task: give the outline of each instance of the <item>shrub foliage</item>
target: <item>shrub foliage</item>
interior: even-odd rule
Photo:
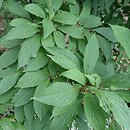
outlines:
[[[9,26],[5,34],[0,39],[0,46],[7,50],[0,55],[0,111],[1,115],[0,124],[0,130],[68,130],[72,127],[81,130],[89,130],[92,128],[95,130],[130,130],[130,111],[129,107],[130,99],[130,71],[129,67],[130,49],[130,31],[129,4],[129,0],[118,1],[110,0],[40,0],[16,0],[1,0],[0,3],[1,10],[6,9],[13,16]]]

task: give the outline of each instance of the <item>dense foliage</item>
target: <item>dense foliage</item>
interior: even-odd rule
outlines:
[[[0,60],[0,114],[0,130],[70,130],[72,127],[79,130],[90,130],[91,128],[95,130],[130,130],[130,110],[129,106],[130,100],[130,69],[129,65],[130,51],[130,17],[129,19],[130,9],[129,0],[122,0],[118,1],[112,0],[15,0],[1,0],[0,3],[1,11],[4,15],[5,10],[11,15],[10,20],[10,26],[8,26],[0,39],[0,47],[5,49],[5,51],[1,53]]]

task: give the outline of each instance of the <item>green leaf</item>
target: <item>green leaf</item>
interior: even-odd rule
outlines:
[[[74,88],[73,87],[73,86],[64,82],[57,82],[52,84],[38,95],[34,97],[34,99],[46,104],[56,106],[63,106],[67,105],[72,102],[76,100],[78,95],[78,91]]]
[[[91,1],[84,1],[82,6],[83,6],[82,10],[80,14],[80,20],[79,21],[81,25],[84,25],[87,19],[87,16],[90,16],[91,10],[92,5],[91,7]]]
[[[61,48],[65,48],[66,44],[65,40],[65,36],[63,35],[64,34],[59,31],[54,31],[53,35],[54,33],[54,39],[57,46],[57,47]]]
[[[11,104],[9,103],[3,103],[5,104],[0,104],[0,114],[1,114],[7,111],[11,106]]]
[[[97,62],[99,55],[99,47],[97,39],[95,35],[96,34],[92,35],[88,42],[88,43],[85,49],[84,58],[84,69],[86,74],[89,73],[91,73],[95,66]]]
[[[42,122],[38,119],[34,119],[32,122],[34,126],[33,129],[34,130],[44,130],[43,127],[43,122]]]
[[[0,46],[4,48],[12,48],[17,46],[21,44],[23,41],[22,39],[8,40],[3,37],[1,38],[0,39]]]
[[[78,70],[68,70],[70,71],[66,71],[62,73],[61,72],[61,76],[63,76],[67,78],[71,79],[78,82],[79,83],[83,85],[85,85],[86,81],[86,79],[83,73],[82,73]]]
[[[48,64],[48,70],[51,77],[52,75],[52,78],[55,78],[57,74],[58,70],[62,69],[61,68],[61,67],[51,60],[50,60]]]
[[[128,90],[114,90],[113,92],[117,94],[119,96],[125,101],[129,102],[130,104],[130,91]]]
[[[82,55],[84,55],[86,44],[87,46],[87,42],[85,40],[81,39],[77,39],[78,48]]]
[[[109,62],[111,59],[111,54],[112,56],[111,51],[111,47],[109,43],[106,39],[99,35],[96,35],[96,36],[98,40],[99,45],[104,54],[105,57],[107,62]]]
[[[36,57],[30,59],[27,65],[25,70],[28,71],[34,71],[38,70],[43,67],[47,64],[49,59],[48,58],[43,52],[39,52]]]
[[[51,128],[50,126],[50,130],[67,130],[65,128],[70,125],[72,125],[70,124],[74,121],[73,120],[78,113],[80,108],[81,102],[77,101],[76,102],[67,106],[63,107],[56,108],[59,110],[61,109],[62,113],[63,111],[65,112],[60,114],[60,115],[54,117],[52,121]]]
[[[71,4],[70,2],[69,6],[70,12],[75,15],[78,16],[80,11],[80,7],[78,2],[76,1],[75,0],[75,4]]]
[[[0,0],[0,8],[1,8],[3,4],[3,0]]]
[[[12,88],[15,84],[17,81],[19,74],[17,73],[13,74],[12,74],[4,78],[0,81],[0,95],[6,92]]]
[[[2,78],[2,79],[9,75],[16,73],[16,69],[14,68],[5,68],[7,69],[2,69],[0,72],[0,78]]]
[[[84,106],[86,117],[89,122],[89,123],[94,129],[99,130],[104,130],[106,126],[106,114],[104,110],[100,107],[98,99],[93,95],[89,93],[86,93],[85,95],[85,99]]]
[[[49,19],[44,19],[42,23],[43,25],[44,30],[43,34],[44,32],[43,36],[44,34],[44,39],[46,39],[50,34],[51,36],[51,34],[55,29],[55,28],[52,21],[48,20]]]
[[[10,25],[15,27],[16,26],[24,25],[26,23],[27,24],[32,22],[27,19],[21,18],[17,18],[13,20],[10,22]]]
[[[26,104],[30,101],[31,101],[32,96],[33,98],[34,90],[36,89],[32,88],[23,88],[19,90],[15,95],[12,100],[12,101],[14,104],[14,106],[21,106]]]
[[[5,68],[16,62],[18,58],[19,49],[17,48],[12,48],[14,49],[10,49],[4,52],[0,57],[0,68]],[[6,60],[5,61],[5,59],[6,59]]]
[[[74,38],[81,39],[79,38],[83,38],[83,34],[82,29],[76,26],[59,26],[58,29],[63,32]]]
[[[105,78],[107,78],[108,74],[106,66],[101,60],[98,60],[94,69],[94,73],[96,73],[104,77]],[[110,62],[109,61],[109,63],[110,63]]]
[[[97,28],[93,30],[95,31],[103,36],[110,41],[117,42],[117,40],[111,28],[105,27],[99,27],[101,28]]]
[[[125,74],[121,73],[123,74],[116,74],[113,76],[109,78],[103,82],[102,87],[106,88],[117,89],[126,89],[130,88],[130,82],[129,78],[130,80],[130,75],[129,74]]]
[[[3,130],[15,130],[15,129],[10,119],[6,118],[2,118],[1,120],[0,118],[0,125],[2,129]]]
[[[28,4],[23,8],[30,13],[42,18],[45,18],[45,14],[43,10],[40,8],[38,4],[30,3],[32,4]]]
[[[14,107],[14,109],[15,119],[16,119],[18,123],[23,123],[24,119],[25,114],[24,116],[24,110],[23,106],[19,106],[21,107]]]
[[[20,39],[22,39],[30,37],[37,33],[39,31],[38,26],[37,24],[31,23],[25,23],[27,24],[23,24],[15,27],[10,30],[5,37],[7,40]]]
[[[96,78],[95,80],[94,76],[90,75],[85,75],[91,84],[91,85],[95,86],[96,84]]]
[[[76,24],[78,20],[75,16],[75,15],[72,14],[72,13],[64,11],[62,11],[62,12],[54,16],[52,20],[53,20],[60,23],[70,25],[75,25]]]
[[[66,43],[66,48],[73,52],[75,52],[77,46],[77,42],[75,38],[70,37],[69,40],[68,46]]]
[[[79,130],[90,130],[89,126],[88,128],[88,123],[80,118],[78,116],[76,119],[76,126],[77,126]]]
[[[35,112],[40,119],[41,120],[45,115],[48,111],[48,107],[49,108],[47,105],[35,100],[34,99],[33,104]]]
[[[26,18],[30,18],[30,17],[27,11],[25,10],[24,9],[24,8],[20,3],[15,1],[16,0],[7,0],[6,5],[10,12],[11,12],[19,16]]]
[[[130,40],[130,30],[127,28],[116,25],[111,25],[113,31],[117,40],[118,40],[118,43],[119,41],[124,48],[126,52],[126,53],[130,59],[130,50],[129,52],[130,48],[129,42]]]
[[[52,116],[50,117],[55,117],[59,115],[61,115],[67,113],[76,107],[81,105],[81,101],[75,101],[65,106],[58,106],[54,107],[53,111],[52,112]]]
[[[58,9],[62,6],[63,0],[57,0],[55,1],[53,0],[52,7],[51,8],[55,11],[60,10]]]
[[[119,96],[112,92],[103,90],[94,90],[95,94],[99,97],[100,101],[101,106],[102,105],[106,105],[104,106],[111,110],[113,114],[115,119],[119,124],[120,126],[124,127],[125,130],[128,130],[130,127],[130,122],[129,124],[130,116],[130,111],[128,106],[127,105]]]
[[[34,96],[40,95],[38,94],[40,93],[51,84],[51,83],[50,79],[48,79],[44,81],[39,84],[35,91]]]
[[[7,68],[1,70],[0,73],[0,77],[3,78],[12,74],[17,73],[17,72],[16,68],[17,70],[16,66],[17,68],[16,64],[14,64],[12,65]]]
[[[14,122],[13,121],[13,126],[18,130],[28,130],[24,128],[21,124]]]
[[[36,57],[39,49],[40,47],[40,36],[39,35],[35,35],[32,37],[27,39],[22,43],[18,57],[18,69],[26,65],[31,57]]]
[[[109,125],[111,126],[107,129],[105,130],[122,130],[122,129],[116,121],[114,121]]]
[[[15,87],[24,88],[34,87],[38,85],[42,82],[48,78],[47,76],[46,78],[46,74],[45,76],[43,70],[38,70],[36,71],[30,72],[26,72],[19,80]]]
[[[33,101],[30,101],[30,102],[24,105],[24,110],[25,116],[28,121],[32,121],[32,120],[34,116],[35,112],[34,113]]]
[[[102,25],[101,18],[97,16],[91,15],[87,17],[85,16],[86,17],[86,21],[84,27],[87,28],[94,28]]]
[[[55,62],[61,66],[66,69],[78,69],[79,71],[80,67],[80,63],[77,57],[70,51],[66,49],[55,47],[53,48],[47,48],[47,52],[48,51],[54,56],[49,55],[50,58]]]
[[[42,45],[45,49],[49,47],[54,47],[55,45],[54,39],[52,35],[50,35],[45,39],[43,38],[41,39]]]
[[[115,64],[114,66],[113,62],[109,62],[106,64],[107,74],[107,78],[109,78],[115,74]]]
[[[9,101],[11,98],[12,100],[12,98],[18,90],[13,88],[12,89],[1,95],[0,96],[0,103],[5,103]]]

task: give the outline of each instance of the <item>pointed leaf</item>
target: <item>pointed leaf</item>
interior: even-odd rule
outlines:
[[[95,35],[96,34],[92,35],[88,42],[88,43],[85,49],[84,58],[84,69],[86,74],[89,73],[91,73],[95,66],[97,62],[99,55],[99,47],[97,39]]]
[[[63,114],[62,112],[60,115],[54,117],[51,124],[50,130],[67,130],[64,128],[67,128],[67,126],[71,125],[72,121],[73,123],[73,120],[78,113],[80,109],[81,102],[77,101],[76,103],[75,101],[75,105],[73,102],[73,105],[71,104],[67,106],[69,107],[65,106],[65,109],[61,107],[62,111],[64,109],[65,110]],[[58,109],[60,109],[59,107]]]
[[[75,52],[77,46],[77,42],[75,38],[70,37],[69,39],[68,46],[66,43],[66,48],[73,52]]]
[[[36,57],[30,59],[26,67],[26,71],[34,71],[38,70],[43,67],[48,63],[48,58],[44,53],[40,52],[39,52]]]
[[[115,74],[115,75],[109,78],[103,82],[102,87],[106,88],[117,89],[126,89],[130,88],[130,75],[128,74]]]
[[[21,47],[20,50],[18,58],[18,69],[26,65],[31,57],[36,57],[39,49],[40,47],[40,36],[39,35],[35,35],[32,37],[27,39],[23,42]]]
[[[7,1],[6,5],[9,10],[10,11],[15,14],[22,17],[29,18],[30,18],[30,17],[27,11],[23,9],[25,8],[18,2],[14,0],[7,0]]]
[[[105,27],[99,27],[101,28],[97,28],[93,30],[95,31],[103,36],[110,41],[117,42],[117,40],[111,28]]]
[[[130,122],[129,124],[130,118],[130,111],[128,106],[127,105],[119,96],[112,92],[104,90],[94,90],[95,94],[99,97],[100,101],[101,104],[106,106],[107,108],[111,110],[115,118],[115,119],[119,124],[121,126],[125,128],[125,130],[129,130],[130,126]]]
[[[79,38],[77,39],[83,38],[83,33],[81,28],[74,26],[61,26],[57,28],[59,29],[59,30],[69,35],[70,36],[72,36],[74,38]]]
[[[52,60],[61,66],[66,69],[80,69],[80,63],[77,57],[70,51],[66,49],[54,47],[55,48],[47,48],[47,52],[48,51],[54,56],[49,56]]]
[[[91,15],[87,17],[85,16],[86,17],[86,21],[84,27],[87,28],[94,28],[102,25],[101,18],[93,15]]]
[[[81,39],[77,39],[78,48],[82,55],[84,55],[86,44],[87,46],[87,42],[85,40]]]
[[[111,60],[111,54],[112,56],[111,51],[111,47],[109,43],[106,39],[99,35],[96,35],[96,36],[98,40],[99,45],[103,52],[107,62]]]
[[[68,70],[70,71],[66,71],[60,74],[65,77],[73,80],[78,82],[79,83],[83,85],[85,85],[86,81],[86,79],[83,73],[82,73],[78,70]]]
[[[126,52],[126,53],[130,59],[130,50],[129,52],[130,48],[130,43],[129,45],[130,37],[130,30],[127,28],[116,25],[111,25],[113,31],[117,40],[118,40],[118,43],[119,41],[124,48]]]
[[[19,90],[15,95],[12,100],[12,101],[14,104],[14,106],[21,106],[26,104],[30,101],[31,101],[32,96],[33,98],[34,90],[36,89],[32,88],[23,88]]]
[[[41,43],[42,41],[42,46],[46,49],[48,47],[54,47],[55,45],[55,43],[52,35],[49,35],[46,39],[42,38]]]
[[[22,39],[8,40],[6,38],[2,37],[1,39],[0,37],[0,46],[4,48],[9,48],[9,49],[20,45],[23,41]]]
[[[65,40],[65,36],[63,35],[64,34],[59,31],[54,31],[53,35],[54,33],[54,39],[57,46],[57,47],[64,48],[65,48],[66,44]]]
[[[1,95],[0,96],[0,101],[1,105],[2,103],[6,103],[12,99],[12,98],[18,90],[13,88],[12,89]]]
[[[10,25],[16,27],[14,26],[19,26],[25,24],[26,23],[27,24],[32,22],[27,19],[21,18],[17,18],[15,19],[10,22]]]
[[[34,97],[34,99],[46,104],[56,106],[63,106],[67,105],[72,102],[76,100],[78,95],[78,91],[74,88],[73,87],[73,86],[64,82],[57,82],[52,84],[38,95]]]
[[[76,107],[81,105],[81,101],[75,101],[65,106],[58,106],[54,107],[53,111],[52,112],[52,117],[55,117],[59,115],[64,114],[70,111]]]
[[[74,4],[71,4],[70,2],[69,6],[70,12],[76,16],[79,16],[80,8],[80,6],[77,0],[76,2],[75,0]]]
[[[47,78],[46,75],[45,76],[43,70],[36,70],[38,71],[28,72],[27,72],[21,77],[16,85],[16,87],[25,88],[34,87],[38,85]]]
[[[27,24],[23,24],[15,27],[10,30],[5,37],[7,40],[20,39],[22,39],[30,37],[37,33],[39,31],[38,27],[39,26],[33,23],[25,23]]]
[[[30,101],[30,102],[24,105],[24,112],[25,116],[28,121],[32,121],[32,120],[34,116],[35,112],[34,113],[33,101]]]
[[[130,91],[128,90],[114,90],[113,92],[117,94],[119,96],[125,101],[129,102],[130,104]]]
[[[21,107],[15,107],[14,110],[15,117],[18,123],[23,123],[24,119],[24,115],[25,117],[24,112],[23,106],[19,106]]]
[[[85,96],[85,100],[84,105],[86,117],[89,122],[89,123],[94,129],[99,130],[104,130],[106,126],[106,116],[104,110],[100,107],[98,99],[93,95],[88,93],[86,93]]]
[[[4,78],[0,81],[0,95],[6,92],[12,88],[15,84],[17,81],[18,77],[18,73],[16,74],[17,73],[13,74],[12,74]]]
[[[76,125],[79,129],[80,130],[90,130],[89,126],[88,128],[88,123],[80,118],[78,116],[76,119]]]
[[[52,21],[48,20],[49,19],[44,19],[42,23],[43,24],[44,32],[44,39],[48,37],[55,29],[55,28]]]
[[[0,57],[0,68],[5,68],[16,62],[18,58],[19,48],[14,48],[9,50],[8,50],[3,53]],[[5,59],[6,59],[6,60],[5,61]]]
[[[28,4],[23,8],[30,13],[42,18],[45,18],[45,14],[43,10],[40,8],[38,4],[30,3],[32,4]]]
[[[60,10],[58,9],[62,6],[63,0],[55,0],[57,1],[53,1],[52,6],[53,10],[55,11]]]
[[[33,103],[34,108],[35,112],[40,119],[41,120],[45,115],[48,111],[49,108],[48,105],[42,103],[38,101],[34,100]]]
[[[75,25],[76,24],[78,20],[75,16],[75,15],[72,14],[72,13],[64,11],[62,11],[62,12],[54,16],[52,20],[53,20],[60,23],[70,25]]]

